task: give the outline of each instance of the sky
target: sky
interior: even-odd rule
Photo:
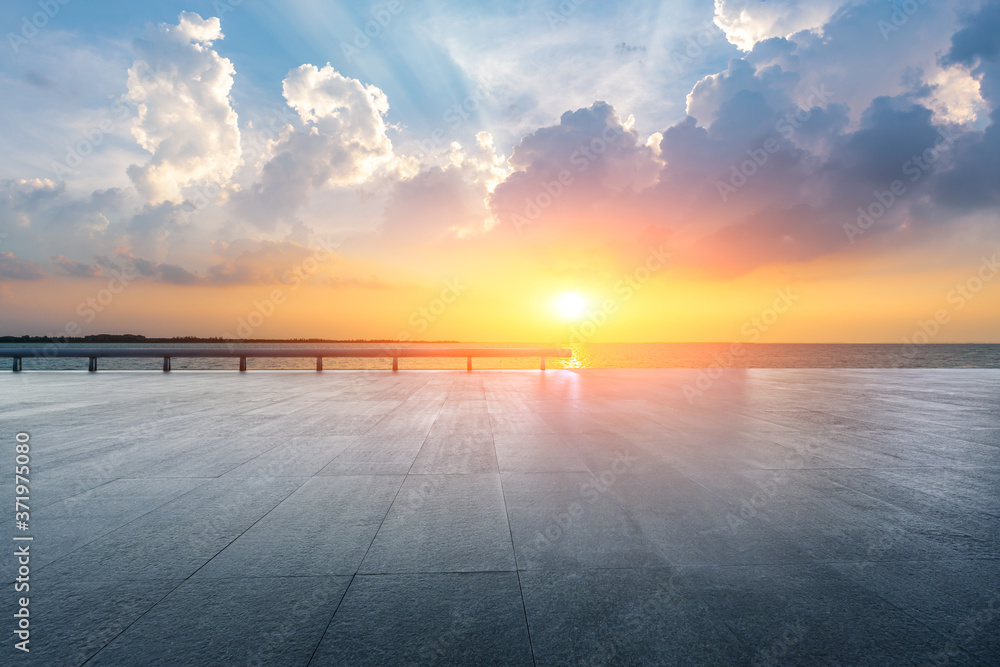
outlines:
[[[0,335],[131,333],[160,336],[566,342],[1000,342],[1000,0],[707,0],[598,2],[594,0],[363,2],[236,0],[161,1],[7,0],[0,13]]]

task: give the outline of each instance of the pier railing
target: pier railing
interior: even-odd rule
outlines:
[[[99,358],[163,358],[163,372],[170,372],[172,358],[240,358],[239,371],[247,371],[247,358],[316,358],[316,371],[323,371],[323,358],[347,357],[352,358],[392,358],[392,371],[398,371],[398,358],[432,357],[445,358],[467,358],[467,371],[472,371],[472,359],[479,357],[503,357],[540,358],[540,368],[545,371],[545,358],[550,357],[563,358],[572,356],[572,350],[561,348],[449,348],[373,347],[345,348],[323,347],[285,347],[251,348],[246,347],[214,348],[193,346],[149,348],[93,348],[68,346],[46,346],[34,348],[0,348],[0,358],[10,357],[13,361],[12,371],[21,372],[23,358],[89,358],[88,371],[97,372]]]

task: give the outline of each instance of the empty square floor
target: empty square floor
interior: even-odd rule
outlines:
[[[728,370],[713,378],[698,370],[594,370],[572,371],[85,372],[32,372],[0,374],[0,436],[7,474],[1,475],[3,552],[3,664],[16,665],[721,664],[996,664],[1000,655],[1000,370]],[[25,530],[14,510],[17,433],[28,433],[30,519]],[[15,649],[21,604],[28,597],[29,654]],[[28,565],[13,554],[27,545]]]

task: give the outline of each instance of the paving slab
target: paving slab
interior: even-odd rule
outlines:
[[[318,648],[313,665],[400,665],[404,664],[439,665],[533,665],[532,656],[517,573],[512,572],[486,573],[410,574],[356,576]]]
[[[177,588],[100,651],[88,664],[99,665],[236,665],[301,665],[307,663],[349,584],[351,577],[272,577],[248,579],[189,580]]]
[[[0,438],[9,443],[22,430],[31,434],[30,529],[20,530],[11,511],[0,514],[0,538],[30,537],[31,654],[0,647],[0,664],[80,665],[189,664],[996,664],[1000,630],[1000,371],[881,369],[732,369],[692,396],[700,370],[589,370],[499,371],[37,372],[0,374]],[[10,548],[0,554],[3,617],[13,619],[19,563]],[[13,478],[0,476],[0,494],[14,496]]]

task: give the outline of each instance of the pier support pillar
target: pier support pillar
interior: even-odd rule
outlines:
[[[246,359],[248,359],[244,356],[240,356],[240,364],[239,369],[241,372],[245,372],[247,370],[246,365]]]
[[[467,357],[467,371],[471,371],[472,369],[472,357]]]
[[[398,357],[393,357],[392,360],[392,368],[393,372],[398,371]]]
[[[317,372],[323,371],[323,358],[321,357],[317,357],[316,362],[316,371],[319,371]]]
[[[163,358],[163,372],[171,372],[171,359],[168,355]]]
[[[89,363],[88,372],[97,372],[97,357],[89,357]]]
[[[22,369],[22,358],[18,357],[14,357],[13,359],[12,372],[20,372]]]
[[[546,370],[545,359],[543,356],[541,359],[540,368],[540,370],[544,371]]]

